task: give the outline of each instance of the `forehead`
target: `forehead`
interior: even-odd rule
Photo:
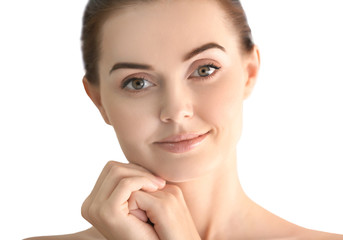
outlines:
[[[216,42],[222,45],[232,44],[236,36],[226,17],[226,14],[216,2],[212,0],[196,0],[168,1],[153,1],[149,3],[144,3],[132,5],[112,14],[104,24],[102,29],[101,58],[104,61],[128,61],[132,60],[145,62],[148,60],[150,64],[156,64],[163,60],[167,57],[171,58],[183,55],[191,49],[209,42]]]

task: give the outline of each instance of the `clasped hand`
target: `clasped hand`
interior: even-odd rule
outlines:
[[[181,190],[178,186],[168,184],[162,179],[155,176],[142,167],[134,164],[126,164],[110,161],[104,168],[97,181],[91,193],[84,202],[81,210],[82,216],[94,226],[106,239],[111,240],[121,239],[134,240],[198,240],[200,238],[188,209]]]

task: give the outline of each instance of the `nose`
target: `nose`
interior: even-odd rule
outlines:
[[[190,93],[186,89],[176,88],[174,87],[163,92],[162,101],[161,100],[160,120],[165,123],[169,123],[172,122],[176,123],[180,123],[185,120],[193,118],[194,113],[193,108],[192,97]]]

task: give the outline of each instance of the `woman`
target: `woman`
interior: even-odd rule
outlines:
[[[343,236],[305,229],[284,220],[265,210],[246,196],[239,182],[236,165],[236,146],[241,134],[243,101],[249,97],[255,84],[259,69],[260,61],[259,51],[252,41],[249,27],[239,1],[218,0],[214,1],[198,0],[176,1],[133,1],[89,1],[85,14],[82,39],[86,73],[83,83],[87,93],[99,110],[105,122],[113,127],[129,164],[109,162],[102,171],[93,190],[82,205],[82,216],[94,226],[90,229],[74,234],[54,237],[32,238],[40,239],[234,239],[343,239]]]

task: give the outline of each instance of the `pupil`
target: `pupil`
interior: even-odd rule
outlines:
[[[201,70],[200,71],[199,75],[202,76],[207,76],[208,75],[208,71],[210,71],[209,67],[203,67],[199,69]]]
[[[144,85],[144,83],[142,79],[137,79],[133,81],[133,87],[136,89],[142,89]]]

